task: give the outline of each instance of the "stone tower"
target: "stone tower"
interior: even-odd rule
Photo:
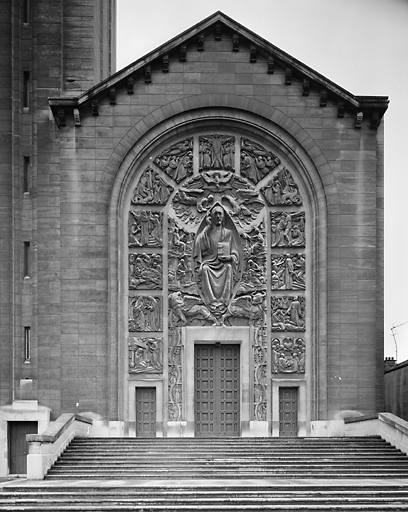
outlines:
[[[115,71],[116,11],[116,0],[38,0],[3,0],[0,24],[0,232],[0,405],[12,404],[14,400],[22,398],[36,398],[40,404],[51,406],[59,393],[57,384],[60,374],[56,360],[61,358],[52,347],[56,339],[55,325],[46,327],[41,319],[59,312],[59,265],[53,258],[59,245],[57,232],[62,228],[52,212],[60,203],[60,183],[55,171],[60,165],[58,143],[59,133],[53,129],[53,121],[48,102],[50,96],[74,96],[92,87]],[[38,390],[38,375],[47,373],[48,385]],[[42,344],[36,343],[39,337],[43,340]]]

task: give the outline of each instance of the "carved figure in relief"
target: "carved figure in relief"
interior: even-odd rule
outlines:
[[[136,205],[139,204],[150,204],[165,205],[173,190],[173,188],[164,181],[156,171],[148,167],[141,176],[133,194],[131,202]]]
[[[302,198],[299,192],[298,187],[288,169],[285,168],[280,170],[265,187],[261,188],[261,190],[267,202],[268,206],[285,205],[295,205],[299,206],[302,205]]]
[[[189,232],[178,226],[174,219],[169,216],[169,224],[168,231],[169,235],[168,264],[168,285],[170,291],[176,291],[181,290],[185,293],[192,294],[198,294],[198,290],[193,278],[192,259],[192,252],[194,236],[193,232]]]
[[[129,338],[129,373],[162,373],[163,369],[162,345],[163,341],[162,338],[133,338]]]
[[[280,163],[279,158],[259,144],[246,138],[241,138],[241,174],[253,182],[257,183]]]
[[[239,263],[240,257],[236,236],[233,231],[225,226],[225,212],[221,205],[216,205],[206,217],[207,226],[197,235],[194,248],[194,256],[196,264],[196,274],[199,288],[200,288],[205,302],[213,313],[217,312],[219,314],[225,312],[231,298],[234,284],[234,275],[236,275]]]
[[[252,294],[245,295],[235,298],[228,307],[227,311],[223,316],[223,323],[226,325],[248,325],[258,327],[265,325],[265,319],[266,305],[265,301],[266,297],[266,291],[261,292],[256,292]]]
[[[287,337],[282,339],[276,338],[272,339],[272,373],[305,373],[305,342],[303,338],[297,338],[295,341],[294,338]]]
[[[162,257],[160,254],[129,254],[129,289],[161,289],[163,280]]]
[[[158,156],[154,159],[154,163],[158,166],[177,183],[179,183],[185,178],[193,173],[193,138],[191,137],[175,144],[165,150]]]
[[[266,288],[266,254],[265,231],[265,226],[263,220],[258,227],[254,226],[249,232],[241,232],[241,237],[243,249],[244,261],[244,268],[240,285],[237,294],[245,293],[256,290],[261,290]]]
[[[254,415],[256,420],[261,421],[266,421],[267,405],[267,356],[266,333],[265,327],[261,327],[256,330],[255,342],[253,346],[254,372]]]
[[[271,301],[272,305],[272,331],[305,331],[305,297],[298,296],[296,297],[272,297]]]
[[[271,247],[305,247],[305,219],[304,212],[271,212]]]
[[[162,301],[161,297],[143,296],[136,296],[134,297],[129,297],[129,331],[133,332],[158,331],[162,331]]]
[[[161,212],[143,211],[129,211],[129,247],[162,247],[162,242],[163,238],[162,231],[162,223],[163,215]]]
[[[199,167],[200,171],[212,169],[218,169],[233,170],[234,166],[235,150],[235,137],[218,134],[212,134],[214,135],[202,136],[199,137]]]
[[[171,328],[178,326],[191,325],[205,325],[210,322],[212,326],[217,324],[217,320],[203,303],[199,297],[187,295],[184,295],[180,292],[174,292],[169,295],[169,324]]]
[[[202,172],[199,176],[192,178],[185,183],[174,196],[172,203],[176,216],[186,225],[194,226],[198,224],[203,217],[199,214],[207,213],[217,202],[223,205],[237,226],[249,226],[258,216],[264,206],[258,191],[244,179],[224,170]]]
[[[271,285],[272,289],[305,289],[305,256],[302,254],[271,254]]]

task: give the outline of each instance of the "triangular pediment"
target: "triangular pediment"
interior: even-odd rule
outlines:
[[[226,15],[218,11],[126,67],[112,75],[87,91],[76,97],[66,97],[50,98],[49,103],[58,124],[64,124],[64,118],[68,112],[77,115],[85,108],[94,115],[98,115],[98,102],[107,97],[112,105],[116,104],[116,93],[125,88],[129,94],[133,94],[135,85],[140,80],[145,84],[154,83],[154,72],[170,73],[172,60],[176,54],[178,63],[188,63],[188,52],[192,50],[205,53],[209,41],[228,41],[231,52],[247,51],[249,63],[264,62],[265,73],[271,74],[283,71],[283,85],[290,85],[294,82],[301,82],[302,96],[308,96],[311,90],[319,91],[321,107],[325,107],[329,100],[336,102],[338,108],[337,113],[338,117],[343,117],[345,111],[350,110],[355,114],[359,114],[373,118],[372,127],[376,128],[388,106],[388,98],[383,96],[356,96],[341,87]]]

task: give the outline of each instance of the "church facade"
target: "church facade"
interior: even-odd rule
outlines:
[[[65,68],[46,68],[48,76],[40,76],[40,67],[20,73],[23,81],[19,97],[19,142],[10,136],[15,126],[4,132],[2,179],[4,184],[3,228],[1,366],[1,430],[4,443],[10,434],[10,423],[36,421],[41,428],[64,412],[76,412],[93,418],[93,435],[122,436],[341,436],[344,418],[383,410],[383,117],[389,101],[385,97],[354,96],[219,11],[124,69],[112,75],[113,2],[89,2],[88,14],[95,30],[85,63],[75,62],[75,45],[65,44]],[[70,23],[79,30],[86,17],[61,18],[68,35]],[[33,22],[20,30],[41,28],[42,12],[30,12]]]

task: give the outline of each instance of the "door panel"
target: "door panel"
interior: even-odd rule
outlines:
[[[212,436],[239,436],[240,419],[239,410],[240,396],[239,392],[240,386],[239,359],[240,345],[195,345],[195,413],[196,435],[201,437]]]
[[[9,474],[27,474],[27,464],[28,444],[26,440],[26,434],[38,434],[38,422],[26,421],[16,421],[14,422],[8,422],[8,443],[9,465]]]
[[[296,437],[298,434],[298,388],[282,388],[279,389],[279,436],[285,436]]]
[[[136,437],[146,437],[144,438],[156,437],[156,389],[154,388],[136,387]]]

